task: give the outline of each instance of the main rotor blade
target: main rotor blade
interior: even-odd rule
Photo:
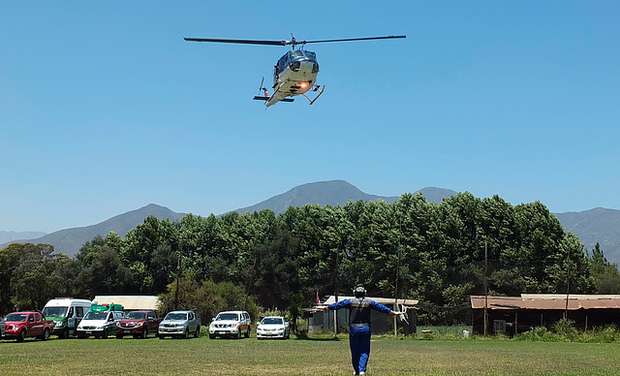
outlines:
[[[406,38],[406,35],[393,35],[389,36],[366,37],[358,38],[352,38],[338,39],[316,40],[311,40],[307,41],[305,40],[294,42],[297,44],[306,44],[325,43],[338,42],[361,41],[373,40],[394,39],[399,39]]]
[[[210,42],[219,43],[242,44],[267,45],[284,46],[288,44],[288,41],[280,40],[255,40],[233,39],[207,38],[189,38],[187,37],[183,40],[191,42]]]

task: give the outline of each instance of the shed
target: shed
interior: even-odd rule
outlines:
[[[487,326],[487,332],[493,334],[513,334],[526,331],[538,326],[550,328],[558,321],[566,316],[569,319],[574,321],[577,328],[586,329],[597,326],[614,325],[620,325],[620,295],[548,294],[523,294],[517,297],[486,296],[486,303],[488,319]],[[484,318],[485,296],[471,296],[472,322],[474,333],[480,334],[484,332]]]

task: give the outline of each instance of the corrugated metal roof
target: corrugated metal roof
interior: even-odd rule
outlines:
[[[384,304],[393,305],[395,302],[395,298],[373,297],[366,297],[369,299],[374,300],[379,303]],[[418,304],[420,300],[408,299],[398,299],[396,304],[407,306],[414,306]],[[323,304],[331,304],[336,303],[335,296],[331,295]],[[340,296],[339,294],[338,300],[341,301],[347,299],[353,299],[353,296]]]
[[[597,295],[593,294],[592,295],[584,294],[569,294],[569,299],[590,300],[611,300],[615,299],[620,300],[620,295],[607,295],[601,294]],[[566,299],[566,294],[528,294],[524,293],[520,296],[525,299]]]
[[[573,294],[568,294],[568,310],[591,309],[620,309],[620,295],[595,295]],[[567,294],[522,294],[522,298],[525,304],[526,309],[547,309],[551,310],[566,309],[567,298]]]
[[[121,304],[125,310],[139,310],[144,309],[157,310],[159,305],[159,298],[156,296],[130,295],[100,295],[93,298],[93,303],[102,304]]]
[[[492,296],[487,296],[487,305],[488,309],[509,309],[518,309],[523,308],[523,301],[521,297]],[[485,296],[470,296],[471,304],[473,309],[483,309],[485,306]]]
[[[565,310],[567,299],[565,294],[523,294],[519,297],[513,297],[491,296],[487,296],[487,305],[488,309],[516,309],[539,310]],[[620,309],[620,295],[584,295],[572,294],[568,296],[568,310],[593,309]],[[484,296],[470,296],[472,309],[483,309],[485,305],[484,300]]]

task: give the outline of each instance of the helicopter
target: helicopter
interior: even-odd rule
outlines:
[[[264,76],[259,86],[258,94],[252,99],[265,102],[267,108],[279,102],[294,102],[294,96],[302,95],[312,106],[323,93],[325,85],[318,85],[316,81],[319,70],[319,66],[315,52],[304,49],[305,45],[311,44],[341,42],[396,39],[406,38],[406,35],[381,36],[354,38],[315,40],[298,40],[293,36],[288,40],[264,40],[242,39],[202,38],[185,37],[184,40],[190,42],[203,42],[275,46],[291,46],[291,50],[282,56],[274,66],[273,89],[272,94],[264,85]],[[313,92],[312,97],[307,94]]]

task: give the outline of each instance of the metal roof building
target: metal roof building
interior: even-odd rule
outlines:
[[[143,310],[157,310],[159,307],[159,299],[157,296],[141,295],[98,295],[93,299],[93,303],[100,304],[119,304],[123,306],[124,310],[128,311]]]
[[[517,297],[487,296],[485,301],[485,296],[471,296],[472,324],[474,333],[480,334],[484,332],[484,310],[486,305],[488,318],[487,323],[487,332],[493,334],[513,334],[526,331],[538,326],[543,326],[549,328],[565,316],[569,319],[575,321],[576,328],[587,329],[597,326],[614,325],[620,325],[620,295],[546,294],[523,294]]]

